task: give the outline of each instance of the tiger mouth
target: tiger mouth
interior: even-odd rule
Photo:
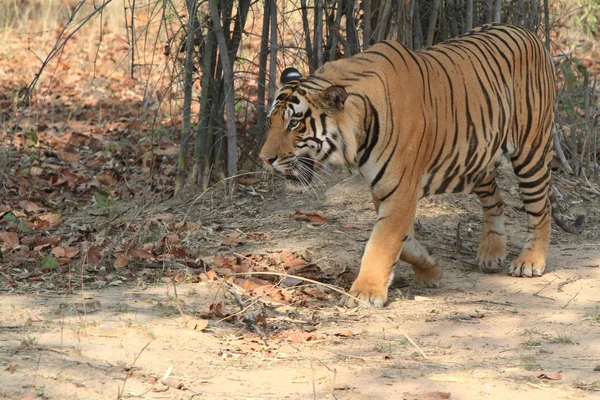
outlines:
[[[293,181],[307,184],[311,182],[313,178],[314,174],[314,161],[310,159],[303,158],[301,159],[296,159],[291,163],[290,167],[284,170],[283,173],[286,178]]]

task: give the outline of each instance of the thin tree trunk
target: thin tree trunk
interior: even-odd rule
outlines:
[[[277,5],[276,0],[270,0],[271,31],[270,44],[270,61],[269,74],[268,97],[268,107],[269,109],[274,99],[275,90],[277,78],[276,74],[278,46],[277,21]]]
[[[466,0],[466,9],[465,28],[465,32],[467,32],[473,29],[473,0]]]
[[[259,61],[259,65],[257,95],[257,122],[256,126],[257,132],[257,151],[262,146],[265,136],[265,119],[266,115],[265,104],[266,80],[266,74],[268,50],[269,43],[270,9],[269,4],[271,0],[264,0],[264,10]]]
[[[308,10],[306,0],[301,0],[302,21],[304,33],[305,42],[305,46],[307,54],[309,68],[311,73],[314,72],[314,66],[316,63],[314,59],[313,51],[311,42],[311,38],[309,25],[308,18]],[[266,3],[270,1],[266,0]]]
[[[545,42],[545,46],[548,51],[550,50],[550,41],[551,43],[550,34],[550,29],[549,8],[549,2],[548,0],[544,0],[544,24]]]
[[[230,62],[234,64],[237,53],[240,44],[250,5],[250,0],[239,0],[235,24],[233,33],[231,39],[231,44],[228,48],[229,52]]]
[[[372,11],[371,8],[371,0],[363,0],[364,13],[364,17],[363,38],[363,51],[367,49],[370,45],[371,37],[372,37],[371,26]]]
[[[494,14],[493,21],[493,22],[500,23],[501,21],[502,4],[502,0],[495,0]],[[546,2],[548,1],[546,0],[545,0]]]
[[[376,28],[374,32],[374,36],[378,42],[384,39],[391,11],[392,1],[394,0],[386,0],[385,2],[383,11],[379,11],[379,16]]]
[[[235,95],[233,81],[233,70],[228,53],[227,44],[219,17],[219,13],[217,4],[217,0],[209,0],[209,5],[211,17],[213,21],[215,34],[221,56],[220,58],[223,71],[223,82],[225,99],[225,103],[227,134],[227,171],[229,176],[234,176],[237,172],[237,135],[235,121]]]
[[[208,129],[210,116],[210,104],[209,100],[211,71],[213,47],[213,39],[214,37],[209,26],[209,33],[205,38],[205,42],[203,47],[202,64],[201,94],[200,99],[200,107],[199,120],[196,129],[196,133],[194,155],[194,166],[188,182],[191,184],[202,183],[202,176],[201,172],[204,159],[210,155],[210,151],[206,145],[209,133]]]
[[[315,59],[316,63],[314,67],[315,70],[319,68],[324,63],[323,56],[323,0],[315,0],[315,19],[314,24],[315,28],[314,41],[314,49]]]
[[[413,19],[414,23],[413,24],[413,50],[419,50],[422,46],[423,41],[422,34],[422,28],[420,16],[420,11],[419,0],[414,0],[415,4],[414,3],[413,15],[414,13]]]
[[[429,23],[428,29],[428,33],[426,42],[426,46],[430,46],[433,44],[434,36],[436,29],[439,9],[441,0],[434,0],[432,7]]]
[[[341,20],[343,12],[342,8],[343,6],[343,0],[337,0],[337,4],[336,11],[335,21],[330,31],[331,43],[329,50],[329,56],[328,60],[333,62],[336,58],[337,48],[339,29],[340,31]],[[365,1],[371,1],[367,0]]]
[[[451,37],[455,37],[459,35],[459,32],[457,23],[457,19],[458,15],[457,8],[455,1],[456,0],[447,0],[447,6],[450,19],[449,28],[449,36]]]
[[[346,19],[346,33],[350,56],[360,53],[360,48],[358,38],[354,17],[354,10],[355,5],[354,1],[346,0],[344,3],[344,12]]]
[[[188,15],[186,46],[186,56],[184,64],[184,98],[182,114],[182,121],[181,142],[177,165],[177,173],[175,185],[175,194],[178,194],[184,187],[188,172],[187,163],[187,158],[189,143],[189,138],[191,134],[191,111],[194,65],[193,61],[194,47],[194,40],[196,32],[196,13],[198,4],[197,0],[186,0]]]

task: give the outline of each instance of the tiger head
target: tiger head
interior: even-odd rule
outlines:
[[[303,78],[299,71],[293,68],[287,68],[282,74],[280,81],[283,86],[277,92],[267,120],[268,135],[259,155],[269,168],[273,168],[290,178],[307,184],[312,180],[315,164],[341,165],[349,162],[347,154],[348,142],[344,136],[345,124],[346,102],[348,95],[344,87],[327,83],[323,87],[323,81],[317,78]]]

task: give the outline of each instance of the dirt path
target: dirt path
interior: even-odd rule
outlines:
[[[27,395],[42,399],[115,399],[119,396],[164,399],[214,398],[219,399],[400,399],[403,393],[450,392],[452,399],[600,399],[600,354],[600,249],[598,237],[598,201],[584,196],[575,207],[587,211],[588,225],[580,237],[554,231],[547,273],[539,279],[524,279],[480,273],[474,265],[474,250],[480,233],[480,211],[475,197],[438,197],[421,202],[417,234],[445,264],[442,289],[416,289],[405,286],[412,274],[406,266],[397,267],[396,287],[391,289],[389,306],[381,310],[337,308],[335,293],[329,292],[305,305],[280,306],[259,301],[250,308],[258,318],[257,325],[267,333],[267,344],[250,332],[240,318],[234,324],[214,318],[203,332],[185,328],[179,309],[188,315],[205,313],[210,304],[220,304],[230,313],[239,311],[233,299],[216,281],[181,282],[175,294],[168,278],[157,278],[148,285],[139,277],[70,296],[45,290],[35,293],[2,292],[0,314],[0,399],[17,399]],[[326,272],[348,270],[347,283],[355,273],[375,215],[360,179],[348,177],[334,186],[318,199],[312,194],[275,195],[272,191],[238,193],[236,200],[228,206],[219,206],[217,201],[200,203],[188,219],[207,226],[230,226],[245,232],[260,231],[273,236],[267,243],[248,243],[234,250],[239,253],[285,249],[303,251]],[[507,206],[510,254],[516,254],[525,234],[523,213]],[[296,210],[319,211],[329,222],[323,226],[291,219]],[[194,241],[209,258],[218,253],[233,253],[198,236]],[[184,384],[187,390],[168,388],[154,382],[172,366],[171,376]],[[505,196],[508,204],[518,204],[515,190],[510,189]],[[459,220],[462,249],[458,251],[455,238]],[[419,350],[408,342],[404,332],[418,344]],[[507,177],[501,187],[515,187]]]

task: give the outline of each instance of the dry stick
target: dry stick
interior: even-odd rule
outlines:
[[[214,276],[218,279],[222,286],[227,286],[228,290],[233,296],[236,302],[240,308],[241,312],[245,314],[245,321],[248,328],[262,338],[266,347],[268,344],[266,337],[256,325],[256,319],[252,313],[248,310],[249,306],[246,306],[240,296],[236,289],[231,285],[227,285],[225,281],[217,275]]]
[[[232,276],[255,275],[270,275],[294,278],[314,284],[323,286],[342,295],[353,299],[362,305],[372,309],[375,313],[383,318],[391,324],[395,324],[393,321],[383,314],[377,311],[377,309],[373,308],[371,304],[349,294],[331,285],[307,278],[294,275],[267,271],[262,272],[256,272],[234,273],[228,275]],[[398,329],[402,334],[425,359],[429,359],[422,350],[408,335],[405,331],[398,327]],[[258,264],[256,261],[252,260],[254,262]]]
[[[539,290],[535,293],[533,294],[536,295],[537,295],[543,290],[556,280],[558,278],[554,278],[553,280],[549,282],[545,285]]]
[[[130,372],[133,368],[138,359],[145,350],[154,340],[155,339],[152,339],[141,349],[126,372],[126,375],[122,387],[119,387],[117,399],[121,399],[123,394],[126,383],[129,376],[129,370]]]
[[[576,294],[572,296],[570,300],[561,308],[564,309],[578,296],[579,292],[576,293]]]
[[[566,285],[570,283],[574,282],[580,279],[581,278],[577,277],[575,278],[571,278],[567,279],[564,281],[559,283],[557,287],[557,289],[559,292],[563,292],[562,288]]]
[[[175,278],[174,280],[174,276],[171,276],[171,281],[173,285],[174,291],[174,295],[176,303],[176,305],[183,319],[185,316],[180,306],[177,292]]]

